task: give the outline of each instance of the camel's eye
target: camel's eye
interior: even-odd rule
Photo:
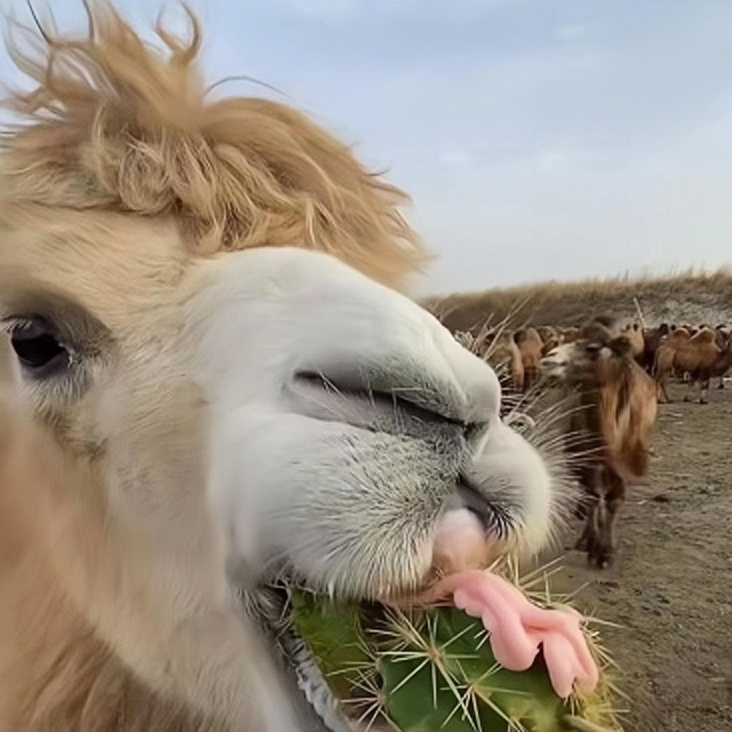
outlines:
[[[33,375],[42,377],[47,376],[69,365],[70,360],[68,350],[59,341],[51,326],[44,320],[38,317],[17,322],[10,331],[10,336],[12,347],[22,367]]]

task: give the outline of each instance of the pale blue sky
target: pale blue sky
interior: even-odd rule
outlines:
[[[694,265],[716,266],[732,260],[732,0],[188,0],[205,23],[204,65],[211,80],[243,73],[279,88],[283,100],[303,108],[356,148],[368,165],[389,169],[391,178],[414,196],[412,219],[439,258],[424,289],[439,293],[550,278],[563,279]],[[150,24],[159,5],[155,0],[119,0],[119,5],[137,24]],[[79,0],[49,0],[60,26],[68,28],[81,19]],[[231,93],[274,94],[239,81],[228,86]],[[26,14],[24,0],[1,0],[0,4]],[[0,79],[12,73],[4,55],[0,61]],[[173,15],[180,13],[175,3],[166,3]]]

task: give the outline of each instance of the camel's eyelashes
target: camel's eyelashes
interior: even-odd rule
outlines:
[[[37,377],[45,377],[69,365],[70,360],[69,353],[65,346],[60,343],[51,326],[44,320],[40,318],[35,318],[16,323],[10,332],[11,345],[23,369]]]

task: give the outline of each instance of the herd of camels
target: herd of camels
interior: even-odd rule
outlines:
[[[658,386],[660,401],[670,402],[667,388],[668,378],[675,377],[687,382],[690,388],[683,400],[691,401],[693,386],[699,385],[699,403],[707,403],[710,379],[717,379],[718,388],[725,388],[725,377],[732,367],[732,330],[723,323],[714,327],[704,324],[697,326],[662,323],[653,327],[643,326],[637,322],[629,322],[619,329],[630,341],[633,358],[648,373],[653,376]],[[502,325],[494,326],[488,321],[475,334],[459,330],[454,335],[460,343],[489,362],[506,376],[507,385],[517,392],[524,393],[532,389],[540,380],[542,359],[561,345],[575,342],[580,336],[581,326],[544,326],[519,328],[513,331]]]

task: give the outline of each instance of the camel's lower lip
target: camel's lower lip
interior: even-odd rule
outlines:
[[[448,575],[436,578],[422,590],[416,593],[394,596],[377,597],[376,602],[387,607],[398,609],[410,609],[434,607],[452,605],[451,596],[455,588],[451,578],[458,575]]]

